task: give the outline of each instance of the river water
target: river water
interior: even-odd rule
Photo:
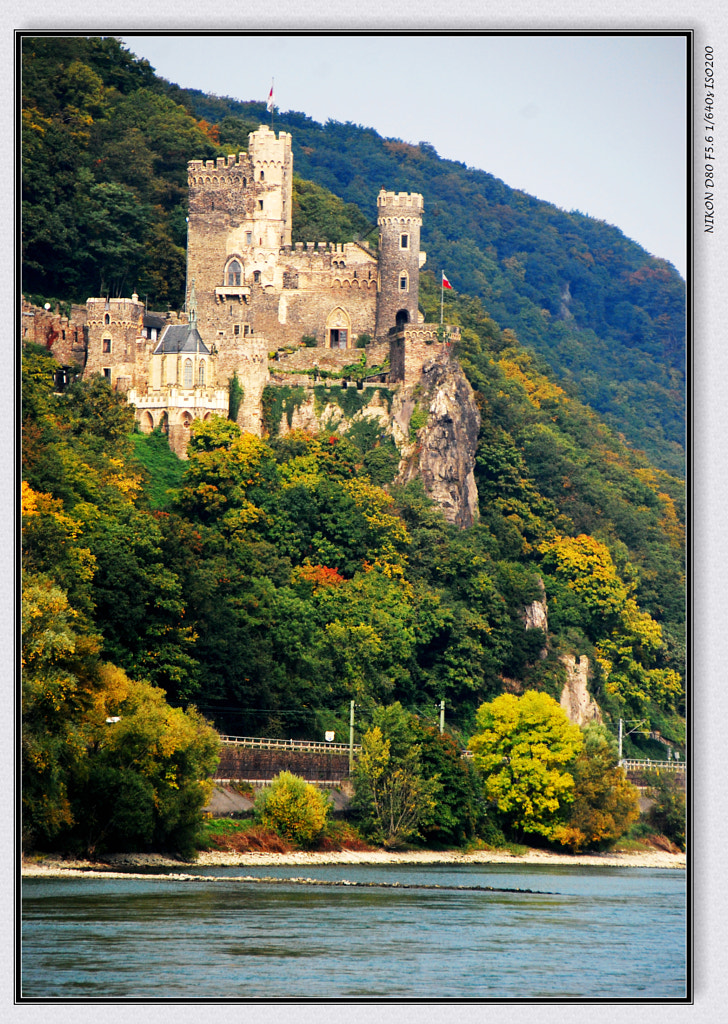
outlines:
[[[175,999],[180,1000],[363,999],[683,999],[686,995],[686,874],[684,870],[507,865],[348,866],[183,869],[200,878],[189,881],[166,877],[130,878],[28,878],[23,880],[22,995],[24,999]],[[429,886],[488,886],[505,891],[304,886],[289,882],[244,882],[241,875]]]

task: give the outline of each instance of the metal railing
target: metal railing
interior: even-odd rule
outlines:
[[[623,759],[619,761],[619,765],[627,771],[652,770],[662,770],[685,773],[687,769],[687,764],[683,761],[663,760],[641,759]]]
[[[221,735],[220,740],[224,745],[256,749],[284,750],[348,754],[350,749],[349,744],[328,742],[300,740]],[[352,749],[357,754],[361,749],[361,744],[354,744]]]

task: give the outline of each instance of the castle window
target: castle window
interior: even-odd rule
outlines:
[[[227,280],[226,282],[228,286],[241,286],[242,270],[241,264],[237,260],[233,260],[228,266],[227,271]]]
[[[245,324],[244,327],[244,336],[247,336],[252,333],[251,329],[249,324]]]
[[[258,200],[258,208],[261,212],[263,210],[264,206],[263,200]]]
[[[400,273],[399,284],[399,289],[402,293],[408,291],[408,276],[406,272]]]
[[[240,334],[240,325],[235,323],[234,328],[234,335],[236,335],[236,336]]]
[[[260,172],[260,179],[261,181],[264,180],[264,172],[262,169]]]
[[[400,236],[400,249],[409,249],[409,238],[408,234],[404,233]]]
[[[255,283],[260,283],[261,279],[261,273],[258,269],[253,272],[253,278]]]
[[[109,326],[110,322],[110,314],[106,313],[104,317],[104,324]]]
[[[245,238],[246,241],[246,245],[252,245],[252,232],[247,230]]]
[[[111,353],[111,339],[105,337],[102,341],[102,353]]]
[[[107,367],[102,370],[104,371],[103,372],[104,378],[110,382],[111,380],[111,368]]]
[[[205,386],[205,376],[206,372],[205,361],[201,360],[198,367],[198,386]]]
[[[183,387],[187,388],[191,388],[193,384],[193,367],[192,360],[186,359],[184,364],[183,373]]]

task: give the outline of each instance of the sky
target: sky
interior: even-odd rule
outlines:
[[[126,35],[121,40],[136,56],[146,58],[161,76],[179,85],[241,100],[266,100],[273,80],[278,109],[300,111],[319,121],[349,121],[374,129],[384,137],[431,143],[440,155],[489,172],[508,184],[569,211],[576,210],[615,225],[653,255],[667,259],[686,276],[687,130],[686,40],[680,36],[638,35],[326,35]]]

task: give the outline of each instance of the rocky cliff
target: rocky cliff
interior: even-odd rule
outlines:
[[[359,419],[374,419],[393,439],[401,455],[396,483],[404,484],[420,476],[427,493],[442,509],[447,520],[464,528],[471,525],[478,517],[478,495],[474,477],[475,455],[480,426],[480,417],[471,387],[457,361],[443,352],[425,363],[415,384],[409,387],[399,384],[368,388],[362,394],[362,407],[349,417],[335,401],[317,402],[309,382],[303,377],[299,383],[299,395],[293,400],[290,415],[281,417],[279,424],[273,427],[283,434],[291,430],[335,430],[343,434]]]
[[[602,716],[599,707],[593,700],[588,692],[587,685],[589,666],[589,660],[586,656],[582,656],[578,659],[571,655],[562,655],[560,659],[566,670],[567,680],[561,695],[560,703],[573,723],[583,726],[592,721],[602,723]]]
[[[458,363],[450,359],[434,358],[423,366],[420,379],[416,385],[401,392],[393,406],[393,428],[394,438],[402,454],[397,482],[406,483],[419,475],[429,496],[441,507],[447,520],[464,528],[471,525],[478,517],[478,496],[474,477],[475,455],[480,425],[480,417],[471,387]]]

